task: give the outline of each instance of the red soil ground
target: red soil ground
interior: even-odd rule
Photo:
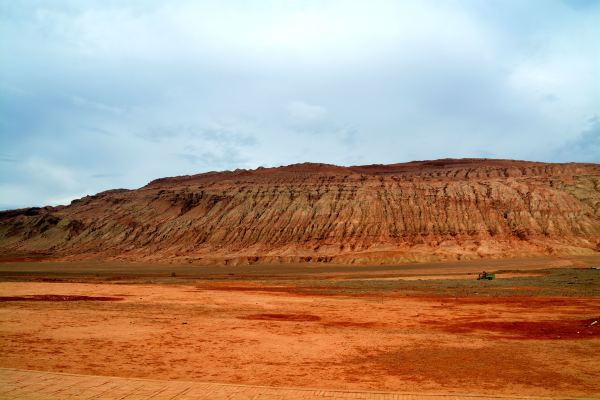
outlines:
[[[430,392],[576,396],[591,396],[600,394],[600,363],[597,356],[600,350],[600,328],[594,322],[600,315],[600,297],[471,297],[386,295],[328,295],[265,291],[260,282],[246,282],[243,290],[227,290],[218,282],[204,281],[201,285],[29,282],[0,282],[0,295],[11,300],[0,302],[0,366],[99,375],[240,383],[265,385]],[[121,301],[93,301],[117,298]]]

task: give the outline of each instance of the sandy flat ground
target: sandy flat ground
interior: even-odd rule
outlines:
[[[221,282],[206,280],[199,283],[170,284],[51,282],[0,282],[0,367],[6,367],[98,375],[265,385],[401,391],[549,395],[600,395],[600,331],[594,321],[600,319],[600,298],[595,296],[457,297],[392,292],[387,295],[308,294],[292,290],[278,291],[264,290],[262,281],[240,282],[230,289]]]

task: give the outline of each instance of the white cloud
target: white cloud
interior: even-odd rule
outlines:
[[[287,110],[292,119],[296,121],[303,122],[313,122],[323,120],[327,114],[327,111],[324,107],[307,103],[302,101],[292,101],[287,105]]]

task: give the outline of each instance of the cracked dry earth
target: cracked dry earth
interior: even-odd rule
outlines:
[[[600,317],[599,297],[468,297],[389,295],[310,295],[290,289],[279,291],[261,291],[260,283],[237,283],[245,290],[235,290],[208,280],[199,285],[15,282],[0,282],[0,367],[120,377],[294,387],[311,387],[346,390],[373,390],[428,393],[478,393],[494,395],[571,396],[596,396],[600,394],[600,363],[597,356],[600,350],[600,329],[591,323]]]

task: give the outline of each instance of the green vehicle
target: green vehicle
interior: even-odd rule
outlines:
[[[484,272],[479,273],[478,276],[477,280],[491,280],[495,279],[495,274],[482,271]]]

